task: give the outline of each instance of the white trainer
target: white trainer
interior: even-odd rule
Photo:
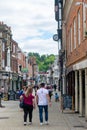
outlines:
[[[31,123],[33,122],[29,122],[29,125],[33,124]]]
[[[41,127],[43,124],[44,123],[40,123]]]
[[[45,124],[48,125],[49,124],[48,121],[45,121]]]
[[[24,125],[27,125],[27,122],[24,122]]]

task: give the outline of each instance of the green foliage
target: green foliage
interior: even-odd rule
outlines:
[[[52,55],[41,55],[41,56],[37,53],[31,53],[31,51],[28,55],[28,56],[32,56],[36,57],[36,62],[39,67],[39,71],[43,71],[46,72],[49,68],[49,66],[53,63],[55,59],[55,55],[51,54]]]

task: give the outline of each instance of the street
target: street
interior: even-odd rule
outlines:
[[[41,126],[40,125],[39,121],[38,108],[34,109],[33,114],[33,124],[31,125],[24,126],[23,123],[23,110],[19,108],[19,101],[2,101],[2,105],[6,106],[4,107],[6,108],[0,108],[0,130],[29,130],[27,129],[32,130],[39,130],[37,129],[42,130],[42,129],[45,130],[87,130],[87,122],[85,122],[85,118],[81,117],[79,117],[79,114],[74,114],[76,113],[69,111],[71,110],[67,110],[62,113],[60,109],[60,104],[59,102],[55,102],[54,97],[52,97],[52,105],[53,106],[49,107],[49,125],[45,125],[45,124]]]

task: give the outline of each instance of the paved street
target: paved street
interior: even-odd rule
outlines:
[[[23,113],[22,109],[19,108],[19,102],[17,101],[2,101],[2,104],[6,107],[4,108],[0,108],[0,130],[28,130],[28,129],[31,130],[87,130],[87,123],[83,117],[79,117],[79,115],[69,111],[65,111],[62,113],[60,109],[60,104],[59,102],[55,102],[53,97],[52,101],[52,105],[49,109],[49,125],[46,125],[40,126],[39,121],[38,112],[38,108],[35,109],[33,115],[33,124],[31,125],[24,126],[23,123]]]

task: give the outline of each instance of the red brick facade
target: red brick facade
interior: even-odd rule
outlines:
[[[66,65],[67,67],[74,64],[75,63],[76,63],[82,60],[83,59],[87,58],[87,38],[85,37],[84,37],[83,22],[83,14],[82,9],[83,11],[83,7],[84,6],[80,5],[81,6],[75,5],[74,1],[73,4],[69,12],[68,17],[66,24],[66,44],[67,42],[66,47],[67,56]],[[82,43],[78,44],[78,23],[77,16],[79,10],[80,12],[80,23],[81,27],[80,29],[81,33],[80,38],[81,36],[81,42]],[[68,40],[70,29],[72,26],[72,52],[69,53],[69,42]],[[76,17],[76,47],[74,50],[74,33],[73,35],[74,31],[74,20]],[[86,22],[87,24],[87,19]],[[86,10],[87,12],[87,9]]]

